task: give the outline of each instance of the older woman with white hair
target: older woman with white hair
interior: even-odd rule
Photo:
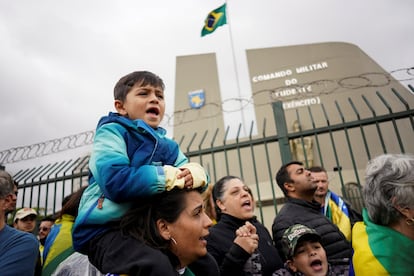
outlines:
[[[363,211],[363,222],[355,223],[352,233],[352,237],[354,252],[351,269],[351,274],[360,275],[414,275],[414,155],[396,154],[385,154],[372,159],[367,165],[365,178],[366,183],[363,189],[363,195],[366,207]]]

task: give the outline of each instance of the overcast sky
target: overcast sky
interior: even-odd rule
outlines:
[[[218,29],[212,34],[204,37],[200,36],[206,14],[223,4],[223,0],[153,0],[149,1],[129,0],[72,0],[68,1],[50,0],[41,1],[21,0],[12,1],[0,0],[0,151],[14,147],[28,145],[94,129],[99,118],[113,109],[112,87],[120,77],[135,70],[150,70],[161,76],[166,83],[167,115],[172,115],[174,103],[175,71],[176,57],[195,54],[216,53],[221,90],[229,97],[238,89],[234,69],[236,64],[242,96],[248,97],[251,93],[245,51],[249,49],[337,41],[352,43],[358,46],[387,71],[414,66],[414,26],[413,22],[414,0],[256,0],[228,0],[228,24]],[[166,126],[172,137],[172,129]]]

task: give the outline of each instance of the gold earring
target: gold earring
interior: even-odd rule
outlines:
[[[406,224],[410,226],[414,225],[414,218],[410,218],[406,219]]]

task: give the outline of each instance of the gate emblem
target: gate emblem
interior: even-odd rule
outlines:
[[[198,91],[193,91],[188,93],[188,96],[190,107],[194,109],[198,109],[205,105],[205,94],[204,90],[196,90]]]

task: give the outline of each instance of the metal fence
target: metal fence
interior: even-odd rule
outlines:
[[[381,153],[414,153],[414,120],[413,95],[403,96],[397,91],[393,89],[382,93],[377,92],[374,99],[369,99],[363,96],[359,99],[348,99],[347,105],[337,103],[329,108],[323,104],[288,111],[294,114],[293,119],[302,127],[297,131],[288,131],[286,113],[281,102],[272,103],[276,128],[276,133],[266,133],[266,124],[274,118],[265,119],[261,122],[263,133],[255,133],[255,126],[252,121],[249,137],[240,137],[241,124],[236,139],[227,139],[229,128],[222,130],[218,129],[213,133],[194,133],[187,142],[184,136],[176,139],[184,152],[192,162],[200,162],[209,172],[213,183],[224,175],[238,175],[252,188],[258,207],[256,211],[260,220],[269,226],[280,206],[284,201],[283,195],[274,180],[275,173],[282,164],[294,159],[292,152],[292,143],[295,142],[299,145],[296,150],[303,152],[304,163],[323,166],[327,169],[330,181],[330,188],[341,194],[352,203],[355,208],[360,210],[363,206],[360,189],[363,184],[363,172],[368,160]],[[38,207],[43,215],[52,214],[60,209],[63,197],[87,184],[89,155],[75,160],[64,161],[19,171],[13,176],[19,183],[18,207]],[[310,140],[312,145],[310,152],[307,145]],[[408,87],[414,92],[413,86]]]

